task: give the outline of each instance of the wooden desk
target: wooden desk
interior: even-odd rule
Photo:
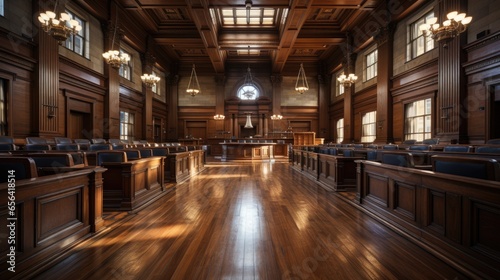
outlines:
[[[219,143],[222,147],[222,154],[221,161],[234,160],[274,160],[274,147],[277,143],[238,143],[235,142],[231,143]]]

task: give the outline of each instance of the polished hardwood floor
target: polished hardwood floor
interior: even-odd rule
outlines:
[[[106,230],[77,246],[63,256],[60,262],[38,275],[36,279],[255,279],[466,279],[462,274],[371,218],[334,193],[330,193],[283,162],[264,163],[208,163],[205,171],[188,181],[178,185],[176,190],[136,213],[108,213]]]

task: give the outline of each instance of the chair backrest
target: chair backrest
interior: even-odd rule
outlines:
[[[366,148],[371,149],[378,149],[378,145],[374,144],[370,144],[366,146],[368,147]]]
[[[385,145],[381,148],[384,150],[397,150],[399,149],[398,145],[390,144],[386,145]]]
[[[411,145],[409,148],[409,150],[414,151],[428,151],[432,149],[432,146],[430,145]]]
[[[354,151],[351,149],[344,149],[343,152],[343,156],[346,157],[354,157]]]
[[[97,154],[97,165],[102,165],[103,163],[110,162],[118,163],[121,162],[127,162],[127,154],[123,151],[98,151]]]
[[[47,144],[26,144],[24,148],[29,151],[40,151],[51,150],[51,146]]]
[[[93,138],[92,140],[92,144],[105,144],[106,142],[106,140],[102,138]]]
[[[449,146],[445,146],[443,149],[444,152],[466,152],[466,153],[470,152],[472,148],[471,146],[459,145],[451,145]]]
[[[453,156],[435,155],[431,157],[432,171],[462,176],[490,180],[500,181],[500,164],[494,159],[463,156],[465,157]]]
[[[114,145],[117,144],[122,144],[124,143],[120,140],[122,139],[109,139],[108,141],[109,143]]]
[[[54,137],[55,143],[58,144],[67,144],[72,143],[72,140],[70,138],[60,137]]]
[[[403,140],[402,144],[407,145],[413,145],[418,141],[414,139],[409,139],[404,141]]]
[[[355,149],[364,148],[364,144],[354,144],[354,147]]]
[[[10,143],[0,143],[0,151],[10,151],[15,150],[15,145]]]
[[[61,150],[68,151],[76,151],[80,150],[80,145],[75,143],[61,143],[56,145],[56,150],[58,150],[63,151]]]
[[[128,146],[125,144],[112,144],[112,149],[115,150],[122,150],[126,148]]]
[[[83,144],[84,145],[89,145],[91,144],[90,140],[86,139],[74,139],[74,142],[81,145]]]
[[[394,153],[387,152],[383,152],[382,154],[381,161],[382,163],[387,164],[404,167],[408,167],[413,168],[415,164],[414,163],[413,157],[411,153],[400,152]]]
[[[493,145],[500,145],[500,138],[495,138],[497,139],[489,139],[486,143],[486,144]]]
[[[168,149],[164,148],[153,148],[152,150],[151,148],[153,156],[164,156],[168,155]]]
[[[152,149],[141,149],[139,150],[141,158],[143,158],[152,157],[153,155]]]
[[[433,138],[429,139],[426,139],[422,141],[422,144],[429,145],[435,145],[439,144],[439,138]]]
[[[487,153],[496,154],[500,154],[500,146],[479,146],[475,148],[475,152],[478,153]]]
[[[47,140],[45,138],[37,137],[26,137],[26,143],[29,144],[47,144]]]
[[[92,151],[108,150],[112,150],[112,145],[110,144],[92,144],[89,146],[89,150]]]
[[[139,150],[135,149],[126,149],[128,150],[124,150],[127,156],[127,160],[136,160],[141,158],[141,155]]]
[[[338,150],[337,148],[333,148],[331,147],[326,150],[328,150],[328,154],[331,155],[336,155],[338,154]]]
[[[14,139],[12,137],[8,136],[0,136],[0,143],[5,143],[14,144]]]
[[[37,172],[36,165],[33,159],[26,157],[18,157],[6,156],[4,157],[0,157],[0,172],[3,176],[0,176],[0,183],[4,183],[8,181],[9,175],[15,176],[16,181],[19,180],[33,178],[37,177]],[[12,172],[13,169],[14,171],[12,174],[8,171]]]
[[[73,157],[69,154],[61,153],[38,153],[36,154],[29,154],[29,158],[30,156],[34,161],[37,167],[69,167],[74,165]]]

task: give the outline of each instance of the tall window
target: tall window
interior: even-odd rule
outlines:
[[[344,118],[338,120],[336,125],[337,135],[337,143],[342,143],[344,139]]]
[[[0,16],[4,16],[4,0],[0,0]]]
[[[377,70],[378,52],[376,48],[375,50],[366,55],[365,60],[366,66],[365,70],[366,76],[365,74],[366,80],[364,81],[367,81],[377,76]]]
[[[431,116],[432,107],[431,98],[421,100],[406,104],[405,109],[405,140],[414,139],[420,141],[431,138],[431,124],[432,114]]]
[[[120,111],[120,139],[123,140],[134,140],[134,131],[135,119],[134,114],[124,111]]]
[[[409,31],[408,32],[407,56],[407,60],[411,60],[433,49],[435,45],[434,39],[430,36],[424,36],[422,31],[420,29],[420,25],[427,23],[429,19],[434,17],[434,13],[435,12],[431,11],[408,26]]]
[[[82,28],[77,34],[71,35],[68,38],[65,42],[65,47],[82,56],[85,56],[86,31],[86,22],[71,12],[66,10],[65,12],[69,15],[70,15],[72,19],[76,20],[82,27]]]
[[[338,72],[338,76],[337,74],[335,81],[336,79],[336,84],[337,92],[336,96],[340,96],[340,95],[344,94],[345,90],[344,91],[344,87],[338,80],[339,77],[345,73],[343,72],[339,73]]]
[[[362,116],[362,131],[361,142],[365,143],[369,143],[373,142],[376,138],[376,111],[372,111],[367,113]]]
[[[259,96],[259,92],[257,88],[253,85],[250,85],[246,84],[239,88],[237,95],[240,99],[245,100],[254,100]]]
[[[5,81],[2,79],[0,79],[0,135],[7,135],[7,108],[6,91],[5,87],[6,85]]]
[[[119,69],[119,75],[124,78],[131,81],[132,71],[131,63],[132,59],[132,56],[128,53],[126,52],[122,49],[120,49],[120,53],[128,54],[131,60],[121,65]]]

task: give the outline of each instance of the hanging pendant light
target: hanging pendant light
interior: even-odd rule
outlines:
[[[59,15],[59,19],[57,19],[58,15],[56,14],[57,10],[58,1],[55,1],[54,11],[46,11],[40,14],[38,18],[42,26],[43,30],[49,34],[61,44],[71,35],[79,34],[77,33],[82,30],[82,26],[80,24],[77,20],[71,18],[71,16],[66,13],[62,13]]]
[[[193,64],[190,78],[186,92],[190,94],[190,95],[194,97],[196,95],[201,92],[201,91],[196,73],[195,69],[195,65]]]
[[[246,123],[244,127],[245,128],[253,128],[253,126],[251,120],[251,115],[252,114],[248,113],[247,112]]]
[[[114,50],[114,44],[118,27],[118,14],[116,17],[111,47],[111,49],[104,53],[102,55],[106,62],[111,65],[111,67],[115,69],[119,69],[120,68],[122,64],[126,64],[130,60],[130,56],[126,53],[122,53],[118,50]]]
[[[303,66],[303,64],[301,63],[295,86],[295,90],[299,93],[302,94],[308,90],[309,90],[309,88],[305,73]]]

